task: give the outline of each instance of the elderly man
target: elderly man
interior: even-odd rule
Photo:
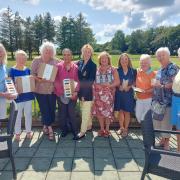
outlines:
[[[153,86],[152,88],[152,83],[151,83],[155,77],[155,73],[151,68],[151,59],[150,55],[146,54],[142,54],[140,58],[140,67],[141,68],[137,69],[136,83],[136,95],[137,99],[136,104],[136,117],[139,123],[144,119],[144,116],[147,111],[151,108],[152,96]]]
[[[170,61],[170,52],[168,48],[166,47],[160,47],[156,52],[156,56],[161,65],[161,67],[158,71],[156,75],[156,80],[154,83],[154,91],[152,105],[152,109],[156,110],[157,112],[158,108],[161,113],[162,113],[161,116],[153,116],[153,120],[154,128],[157,129],[166,130],[170,130],[172,129],[172,125],[170,123],[170,116],[172,100],[172,86],[173,80],[176,75],[178,71],[178,67]],[[169,142],[170,134],[162,133],[161,135],[162,137],[159,145],[163,147],[165,150],[169,150]]]

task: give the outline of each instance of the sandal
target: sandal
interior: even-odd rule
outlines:
[[[111,135],[110,131],[105,130],[104,135],[104,137],[109,137]]]
[[[33,132],[28,132],[26,135],[27,140],[28,139],[32,139],[33,134],[31,133]]]
[[[123,136],[124,138],[128,136],[128,130],[126,129],[124,129],[122,134],[122,138]]]
[[[20,138],[20,134],[16,134],[15,136],[15,140],[18,141],[22,140]]]
[[[51,133],[50,131],[48,137],[50,141],[53,141],[54,139],[54,132],[52,131]]]
[[[98,132],[98,136],[103,137],[104,137],[104,133],[106,133],[102,130],[99,130]]]
[[[49,133],[48,128],[47,127],[43,127],[43,133],[44,135],[48,135]]]
[[[118,135],[122,135],[122,134],[124,130],[124,128],[120,128],[117,132]]]

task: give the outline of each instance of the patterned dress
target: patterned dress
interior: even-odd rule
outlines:
[[[114,116],[113,117],[114,102],[114,98],[115,88],[104,87],[101,83],[107,82],[113,82],[114,78],[113,75],[115,68],[111,67],[109,67],[106,71],[106,73],[102,73],[101,66],[98,70],[97,68],[96,77],[96,83],[94,84],[93,91],[93,95],[94,101],[92,109],[92,115],[96,117],[101,117],[109,119],[111,121],[113,120]],[[101,82],[100,78],[101,79],[104,79],[103,82]]]

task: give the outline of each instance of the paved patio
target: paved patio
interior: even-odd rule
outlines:
[[[112,136],[108,138],[97,137],[97,131],[89,132],[84,139],[76,142],[72,140],[72,135],[70,134],[64,138],[60,138],[60,132],[56,130],[56,142],[50,142],[46,136],[45,137],[40,129],[34,129],[33,140],[29,140],[25,139],[25,133],[22,133],[23,139],[19,143],[14,141],[13,146],[16,166],[18,174],[18,180],[102,180],[140,180],[144,162],[144,156],[142,140],[141,130],[131,129],[128,137],[124,139],[117,135],[115,131],[111,131]],[[0,180],[8,180],[12,179],[11,165],[8,159],[0,159]],[[148,179],[159,180],[164,179],[157,176],[149,175],[145,178]],[[171,147],[175,148],[176,145],[174,136],[171,140]]]

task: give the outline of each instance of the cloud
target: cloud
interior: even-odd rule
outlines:
[[[24,1],[26,3],[28,3],[34,5],[38,5],[40,1],[41,0],[21,0]]]
[[[166,21],[170,18],[179,14],[180,14],[179,8],[180,6],[180,1],[178,0],[148,0],[110,0],[112,1],[106,0],[77,0],[80,2],[88,5],[97,10],[108,10],[112,12],[114,12],[118,14],[124,14],[124,22],[121,24],[126,24],[127,28],[135,29],[138,28],[156,27],[164,21]]]

